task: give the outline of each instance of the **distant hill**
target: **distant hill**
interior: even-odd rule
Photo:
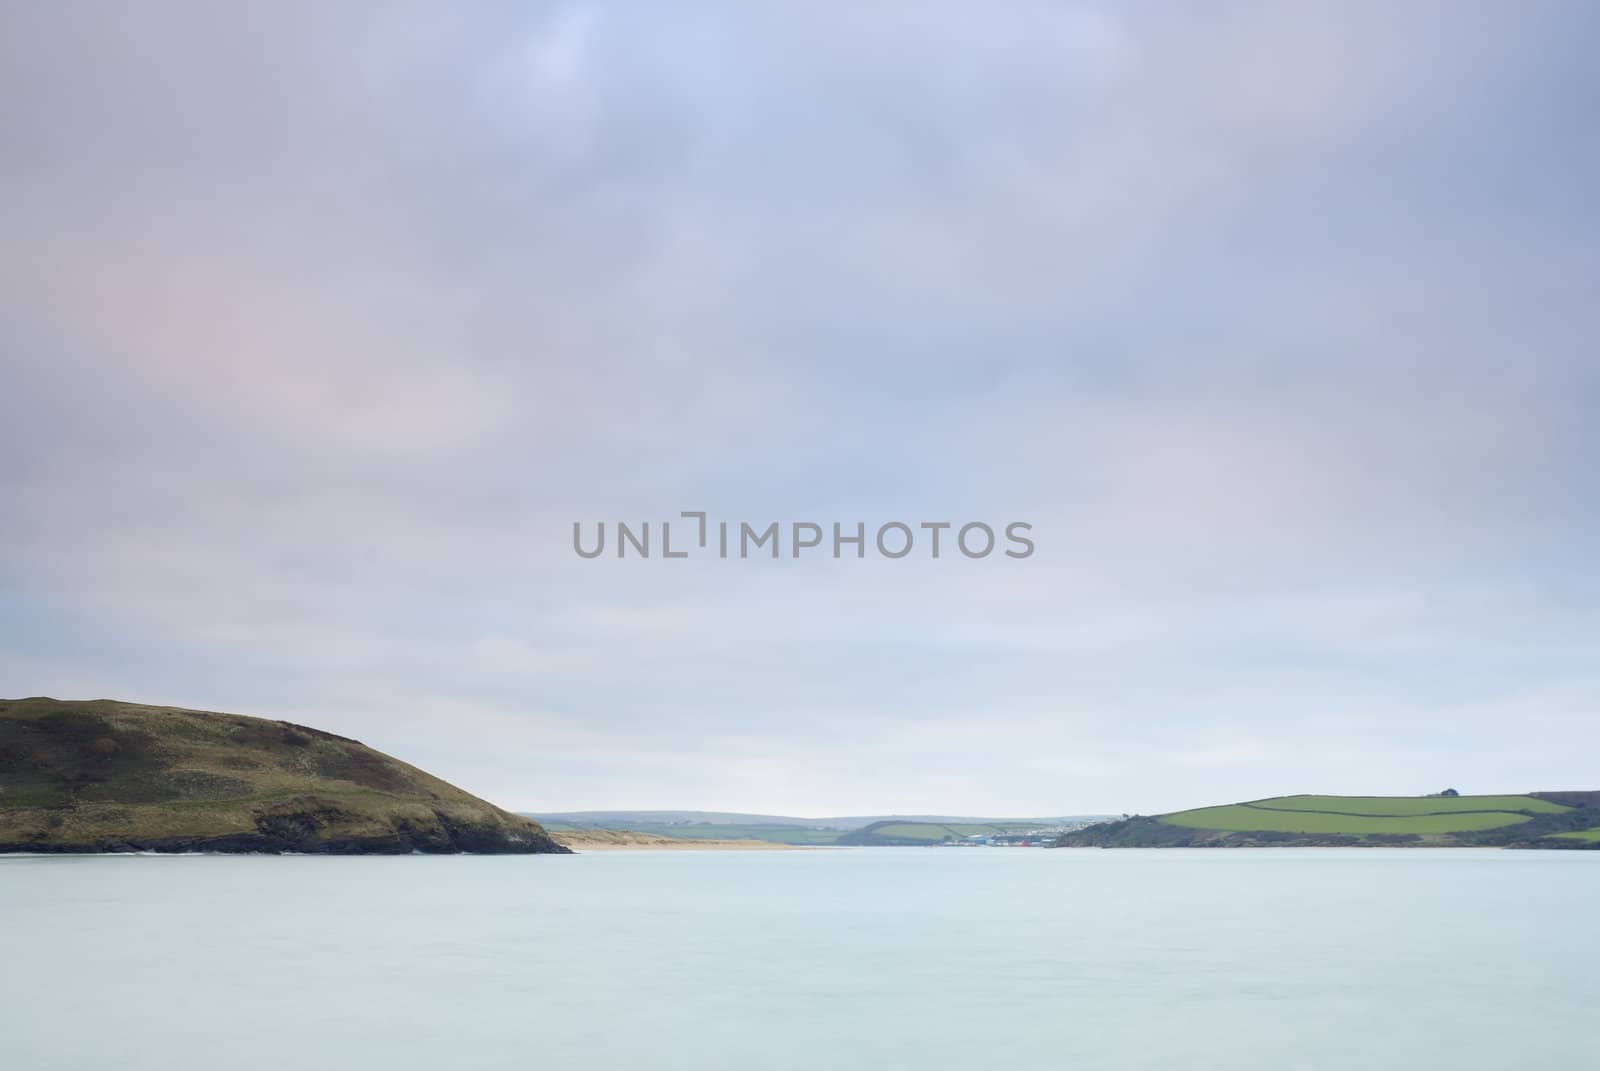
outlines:
[[[1296,795],[1187,810],[1153,817],[1137,816],[1063,834],[1055,846],[1146,847],[1359,846],[1497,846],[1531,848],[1600,848],[1600,792],[1538,792],[1524,795],[1381,797]]]
[[[699,839],[753,839],[793,845],[922,845],[960,838],[979,832],[996,832],[1045,827],[1050,828],[1085,824],[1095,818],[996,818],[922,815],[849,816],[809,818],[729,812],[678,811],[587,811],[528,814],[555,832],[588,829],[625,830],[660,836]],[[951,827],[970,829],[968,834],[953,833]],[[903,830],[883,827],[916,827]]]
[[[1035,844],[1046,843],[1058,833],[1063,826],[1084,823],[1083,819],[964,820],[934,821],[888,819],[879,821],[841,837],[838,843],[842,845],[873,846],[922,846],[957,843],[977,838],[1015,838]],[[1041,834],[1029,839],[1029,833]]]
[[[107,701],[70,702],[33,698],[0,701],[0,852],[213,851],[349,854],[566,852],[537,823],[502,810],[420,770],[349,739],[309,727],[254,717]]]

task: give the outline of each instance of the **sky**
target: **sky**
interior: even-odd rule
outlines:
[[[1597,11],[1585,3],[1066,4],[152,4],[5,5],[0,36],[0,695],[120,699],[281,717],[353,736],[513,809],[690,808],[806,814],[1139,814],[1289,792],[1400,793],[1600,788],[1600,504],[1600,257]],[[748,524],[1030,523],[1031,556],[801,556],[579,558],[571,528],[675,520],[683,510]]]

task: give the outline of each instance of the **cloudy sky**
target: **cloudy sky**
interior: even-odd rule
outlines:
[[[828,814],[1149,812],[1290,791],[1399,792],[1600,788],[1600,505],[1600,232],[1595,9],[1583,3],[1026,4],[1001,5],[8,4],[0,18],[0,696],[108,697],[278,716],[350,734],[517,809],[671,807]],[[1030,521],[1032,558],[579,559],[571,524],[671,519],[684,509],[738,522]]]

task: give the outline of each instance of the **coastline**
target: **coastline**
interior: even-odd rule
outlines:
[[[783,851],[806,850],[806,846],[785,844],[758,840],[725,840],[677,838],[622,830],[596,829],[575,829],[559,831],[547,831],[555,842],[576,852],[609,851]]]

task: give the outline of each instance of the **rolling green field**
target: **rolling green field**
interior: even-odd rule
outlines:
[[[1247,804],[1201,808],[1163,816],[1159,821],[1184,828],[1240,832],[1262,831],[1286,833],[1358,835],[1387,834],[1429,835],[1489,830],[1529,821],[1529,816],[1501,811],[1436,814],[1400,814],[1396,815],[1333,813],[1303,809],[1270,809]]]
[[[1555,838],[1588,842],[1600,843],[1600,828],[1593,828],[1585,830],[1554,834]]]
[[[1372,796],[1290,795],[1149,816],[1137,815],[1068,832],[1055,842],[1060,847],[1311,847],[1393,846],[1446,847],[1600,848],[1600,830],[1594,821],[1600,813],[1600,792],[1583,790],[1518,794],[1384,797]]]
[[[1553,814],[1565,812],[1567,808],[1549,801],[1523,795],[1497,795],[1438,797],[1383,797],[1296,795],[1255,801],[1238,806],[1283,811],[1309,811],[1336,814],[1382,816],[1433,815],[1469,812],[1528,812]]]
[[[1241,833],[1253,832],[1364,837],[1374,835],[1435,836],[1500,829],[1527,822],[1535,815],[1560,815],[1571,809],[1543,799],[1522,795],[1396,797],[1295,795],[1184,811],[1159,817],[1161,823],[1189,829]]]

